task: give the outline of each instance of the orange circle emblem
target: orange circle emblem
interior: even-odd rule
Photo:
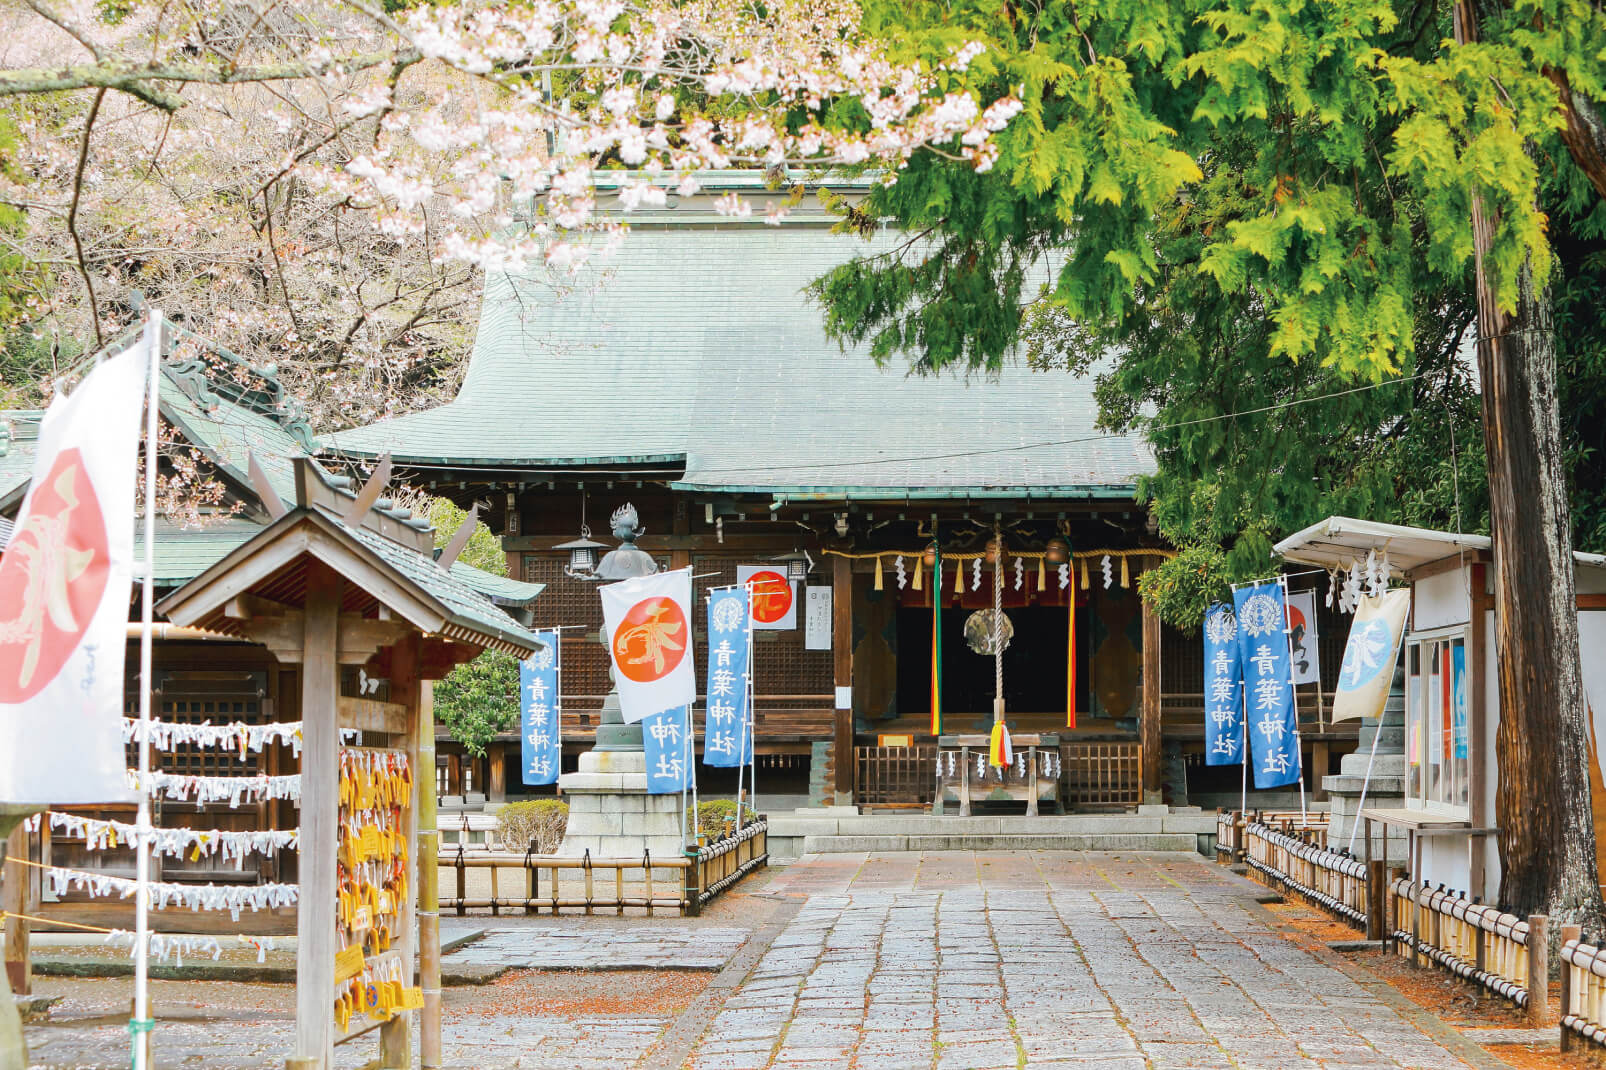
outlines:
[[[85,634],[99,606],[108,581],[109,564],[106,527],[96,495],[77,448],[61,452],[47,477],[34,490],[29,514],[0,557],[0,702],[17,703],[31,698],[54,680]]]
[[[664,678],[678,666],[685,656],[689,631],[684,614],[675,599],[659,596],[645,599],[632,606],[614,633],[612,647],[616,664],[626,678],[639,683],[650,683]]]
[[[793,594],[791,583],[781,574],[771,569],[752,573],[748,581],[751,598],[753,620],[766,624],[778,622],[786,616],[792,606]]]

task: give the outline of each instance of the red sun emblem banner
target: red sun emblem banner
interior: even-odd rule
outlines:
[[[664,678],[678,666],[685,656],[688,645],[689,634],[684,613],[672,598],[652,597],[636,603],[625,615],[613,638],[614,657],[622,673],[635,682],[648,683]]]
[[[737,583],[751,591],[751,607],[753,626],[760,629],[781,630],[795,629],[797,625],[795,587],[780,570],[766,566],[737,566]]]
[[[62,451],[42,485],[34,492],[31,511],[0,558],[0,702],[19,703],[33,697],[54,679],[87,630],[104,592],[108,576],[107,533],[93,486],[85,472],[79,449]]]
[[[689,705],[695,700],[696,685],[690,623],[692,590],[690,569],[682,569],[606,585],[600,588],[606,634],[624,721],[634,724],[651,715]]]
[[[124,661],[132,576],[135,464],[149,353],[143,344],[97,365],[70,396],[54,401],[41,422],[30,486],[12,538],[0,560],[0,802],[30,804],[112,803],[130,798],[123,741]]]

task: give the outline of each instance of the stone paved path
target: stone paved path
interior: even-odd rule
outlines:
[[[688,1065],[699,1070],[742,1070],[799,1065],[875,1070],[1101,1066],[1110,1070],[1199,1067],[1417,1068],[1502,1065],[1403,1002],[1277,936],[1248,885],[1192,855],[995,854],[952,853],[825,857],[786,872],[771,891],[808,894],[807,903],[694,1046]]]
[[[1314,955],[1279,936],[1251,886],[1194,855],[941,852],[922,855],[823,856],[787,868],[763,890],[773,909],[750,930],[669,919],[596,931],[619,955],[678,946],[682,955],[726,962],[698,1003],[679,1017],[526,1017],[448,1016],[446,1059],[459,1068],[763,1070],[808,1067],[865,1070],[957,1070],[1100,1067],[1104,1070],[1234,1067],[1252,1070],[1495,1067],[1503,1065],[1383,985],[1343,966],[1337,955]],[[292,1026],[283,1011],[242,1016],[208,1035],[202,1023],[165,1027],[166,1065],[206,1065],[209,1069],[280,1066]],[[47,1065],[116,1066],[122,1051],[121,1022],[110,1017],[69,1030],[53,1027],[29,1031]],[[529,947],[568,948],[576,922],[492,934],[472,948],[484,954],[531,955]],[[373,1050],[359,1042],[340,1051],[340,1066],[358,1066]]]
[[[719,970],[748,938],[748,931],[737,927],[683,926],[666,919],[626,928],[602,928],[579,919],[563,918],[545,926],[498,929],[487,928],[484,936],[445,958],[449,968],[504,967],[519,969],[579,969],[590,970],[657,969]]]

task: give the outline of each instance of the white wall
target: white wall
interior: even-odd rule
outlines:
[[[1470,600],[1468,590],[1471,570],[1470,565],[1418,581],[1414,585],[1412,631],[1423,631],[1465,623],[1470,619]]]

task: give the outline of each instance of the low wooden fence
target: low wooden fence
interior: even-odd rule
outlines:
[[[694,915],[699,914],[705,905],[756,868],[767,865],[767,822],[759,820],[731,832],[698,850],[694,866],[688,866],[686,896],[689,912]]]
[[[855,746],[855,801],[859,806],[922,808],[931,806],[935,791],[937,747],[929,744],[908,746]]]
[[[1379,859],[1366,863],[1344,852],[1326,848],[1326,824],[1301,829],[1298,812],[1219,811],[1217,817],[1217,862],[1243,861],[1266,883],[1290,892],[1366,930],[1369,939],[1380,940],[1416,964],[1431,962],[1526,1009],[1532,1026],[1552,1025],[1548,988],[1548,916],[1534,915],[1525,919],[1470,900],[1458,894],[1417,885],[1399,875],[1390,881]],[[1574,928],[1563,934],[1563,999],[1563,1041],[1576,1034],[1606,1045],[1606,951],[1579,942]]]
[[[1536,1026],[1549,1024],[1548,916],[1535,914],[1525,919],[1442,890],[1435,890],[1399,877],[1389,885],[1392,908],[1392,937],[1397,953],[1418,963],[1424,958],[1529,1010],[1529,1021]]]
[[[593,913],[611,910],[622,916],[626,908],[643,909],[650,916],[662,911],[693,915],[755,868],[767,865],[767,821],[759,817],[738,831],[733,828],[694,854],[656,858],[646,851],[641,858],[593,858],[588,852],[578,857],[465,849],[463,845],[440,856],[439,868],[454,872],[456,894],[439,896],[441,910],[455,910],[460,917],[470,910],[489,909],[493,916],[507,910],[530,914]],[[469,895],[468,874],[472,869],[488,872],[489,894]],[[510,870],[514,887],[503,889],[501,875]]]
[[[1370,908],[1368,870],[1365,862],[1256,821],[1248,825],[1244,832],[1246,863],[1273,883],[1361,928],[1366,928]]]
[[[1583,943],[1577,926],[1565,926],[1562,931],[1562,940],[1559,955],[1561,962],[1560,1049],[1565,1052],[1572,1049],[1574,1040],[1579,1037],[1596,1045],[1606,1046],[1606,948]]]
[[[1142,745],[1136,742],[1065,742],[1060,748],[1063,767],[1062,790],[1065,801],[1071,808],[1079,811],[1130,808],[1142,803]]]

